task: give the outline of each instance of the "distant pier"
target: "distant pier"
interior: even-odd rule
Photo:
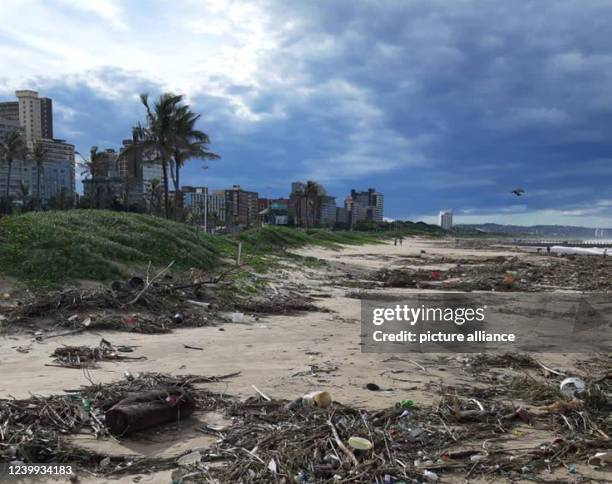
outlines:
[[[569,247],[590,248],[612,248],[612,240],[573,240],[551,239],[514,239],[511,243],[511,245],[530,247],[549,247],[556,246]]]

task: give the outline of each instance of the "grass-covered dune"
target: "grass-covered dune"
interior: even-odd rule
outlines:
[[[211,269],[221,265],[225,257],[235,257],[238,241],[243,245],[243,261],[259,270],[266,269],[266,255],[280,256],[288,249],[311,245],[337,248],[345,244],[350,245],[380,242],[393,234],[386,232],[379,233],[338,231],[334,232],[323,229],[300,230],[288,227],[265,227],[244,231],[236,238],[223,235],[208,235],[187,225],[147,215],[96,210],[71,210],[54,212],[37,212],[0,218],[0,274],[13,277],[34,286],[54,285],[75,280],[106,281],[124,276],[134,267],[142,268],[150,262],[154,268],[164,267],[172,261],[177,270],[192,268]],[[427,232],[427,227],[414,226],[414,233]]]
[[[75,279],[106,280],[121,276],[127,266],[147,264],[151,262],[153,266],[164,266],[174,259],[177,268],[196,267],[206,269],[218,265],[221,246],[217,241],[182,224],[138,214],[88,210],[73,210],[60,212],[40,212],[0,218],[0,272],[13,277],[36,284],[57,283]]]

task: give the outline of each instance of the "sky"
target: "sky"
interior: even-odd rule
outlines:
[[[85,154],[92,145],[117,149],[134,124],[145,119],[138,93],[180,92],[202,117],[199,127],[212,138],[211,149],[223,157],[215,162],[190,161],[182,177],[186,184],[223,188],[237,184],[266,196],[287,196],[291,181],[315,179],[341,204],[350,189],[375,188],[385,194],[385,217],[433,222],[439,210],[453,208],[456,223],[561,224],[612,228],[612,2],[597,0],[317,0],[290,2],[279,0],[246,1],[238,0],[1,0],[0,5],[0,99],[12,99],[15,89],[33,89],[54,100],[54,135],[72,142]],[[526,190],[520,199],[510,193],[518,186]]]

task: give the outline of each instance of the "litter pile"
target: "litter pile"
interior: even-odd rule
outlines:
[[[97,347],[83,346],[69,346],[67,345],[56,348],[50,356],[54,358],[55,366],[59,366],[71,368],[97,368],[97,362],[104,361],[114,361],[137,360],[147,359],[144,357],[131,357],[120,354],[134,351],[132,346],[122,346],[114,347],[108,340],[102,339]]]
[[[149,334],[169,332],[178,327],[196,327],[219,324],[227,321],[227,312],[237,310],[254,313],[284,313],[317,309],[310,299],[294,291],[280,290],[269,291],[262,286],[257,294],[243,294],[238,290],[239,282],[222,280],[226,274],[208,278],[200,277],[177,280],[167,274],[162,278],[133,277],[127,282],[115,281],[109,286],[92,289],[81,289],[73,287],[31,295],[8,310],[6,318],[8,327],[15,327],[42,322],[38,326],[47,329],[51,320],[53,329],[68,329],[69,333],[90,330],[117,330]]]
[[[453,268],[435,270],[413,269],[382,269],[373,274],[370,278],[375,281],[381,281],[385,287],[408,287],[428,289],[438,289],[468,291],[478,290],[513,291],[535,291],[560,289],[587,291],[612,291],[612,260],[589,257],[547,257],[527,259],[516,257],[500,257],[469,259],[433,258],[430,264],[454,264]]]
[[[74,462],[91,472],[108,475],[144,472],[174,468],[174,482],[330,482],[334,481],[364,483],[436,482],[439,478],[476,478],[517,480],[582,464],[605,466],[612,432],[612,358],[603,354],[586,362],[590,377],[574,378],[569,390],[562,371],[551,368],[525,355],[478,355],[462,361],[466,372],[479,374],[479,381],[488,385],[476,387],[463,386],[438,388],[439,399],[434,405],[420,406],[407,399],[382,411],[365,411],[332,401],[327,391],[308,395],[296,401],[276,400],[256,389],[259,395],[243,401],[198,388],[197,384],[227,378],[181,377],[151,374],[108,385],[93,385],[67,395],[21,400],[0,400],[0,461],[49,462]],[[110,434],[109,427],[118,426],[112,433],[123,435],[126,422],[132,422],[133,438],[138,438],[145,413],[150,424],[158,423],[157,432],[164,432],[163,422],[177,421],[201,410],[222,411],[233,423],[224,429],[204,429],[219,439],[207,448],[192,449],[175,458],[108,457],[66,444],[65,435],[89,429],[101,438]],[[549,435],[549,441],[532,445],[510,445],[531,429]],[[491,369],[509,366],[525,374],[501,381]],[[113,411],[120,411],[118,419],[111,417]]]

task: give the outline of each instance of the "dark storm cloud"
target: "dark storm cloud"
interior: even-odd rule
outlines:
[[[204,173],[196,162],[186,170],[191,183],[240,184],[279,196],[287,193],[290,180],[316,177],[341,198],[351,188],[374,186],[385,192],[389,216],[428,215],[448,206],[465,213],[586,213],[597,217],[610,215],[610,163],[612,144],[612,3],[596,1],[465,1],[336,1],[286,2],[278,0],[262,3],[264,29],[274,40],[274,47],[258,50],[256,74],[242,82],[219,74],[202,77],[201,85],[190,94],[189,101],[203,114],[202,128],[211,134],[214,149],[224,156]],[[134,122],[144,119],[136,94],[144,89],[158,94],[161,85],[120,69],[93,70],[78,81],[54,80],[45,93],[78,112],[59,121],[81,146],[120,142]],[[517,202],[509,193],[516,186],[524,186],[528,193]],[[99,88],[113,86],[109,93]]]

